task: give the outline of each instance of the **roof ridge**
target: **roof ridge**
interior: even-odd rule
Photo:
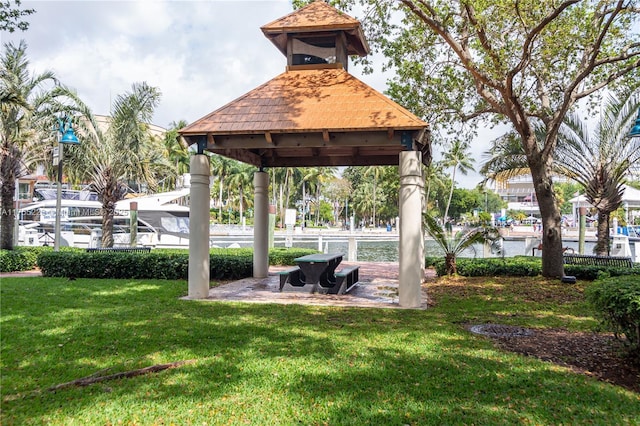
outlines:
[[[324,11],[338,15],[345,20],[356,26],[360,26],[361,22],[357,19],[337,8],[327,3],[323,0],[316,0],[301,8],[293,11],[288,14],[274,20],[260,27],[263,32],[268,31],[270,27],[280,26],[284,28],[295,27],[294,25],[284,25],[287,21],[294,17],[304,16],[311,11],[317,12],[315,9],[319,11],[321,7]],[[272,32],[275,28],[270,28]],[[320,26],[323,24],[318,24],[316,25]],[[304,25],[305,27],[310,25]]]

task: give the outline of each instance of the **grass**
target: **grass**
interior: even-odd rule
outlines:
[[[501,352],[488,340],[465,331],[463,323],[489,321],[535,327],[565,327],[582,331],[596,324],[581,297],[581,287],[559,285],[539,279],[441,279],[432,285],[437,304],[428,310],[367,309],[186,301],[178,299],[187,291],[187,282],[26,278],[3,278],[1,284],[1,424],[103,425],[108,424],[256,424],[402,425],[407,424],[640,424],[640,395],[535,359]],[[196,360],[190,364],[153,374],[49,392],[48,387],[93,374],[109,374],[180,360]]]

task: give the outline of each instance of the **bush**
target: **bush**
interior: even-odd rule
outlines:
[[[538,257],[526,256],[514,256],[516,257],[494,258],[457,258],[457,273],[461,276],[534,276],[541,274],[541,259]],[[640,268],[591,266],[587,265],[565,265],[564,269],[566,275],[574,276],[578,279],[591,280],[612,276],[640,275]],[[433,265],[438,276],[442,276],[446,275],[444,257],[434,258],[430,257],[425,260],[427,265]]]
[[[0,250],[0,272],[9,272],[31,270],[36,268],[38,254],[44,251],[51,251],[52,247],[27,247],[17,246],[12,250]]]
[[[640,276],[627,276],[623,277],[612,277],[596,281],[589,286],[585,292],[587,300],[593,305],[604,326],[614,332],[616,336],[624,342],[632,353],[640,356]],[[621,339],[623,335],[627,340]]]
[[[43,276],[59,277],[96,278],[149,278],[174,280],[179,279],[188,279],[188,272],[189,252],[185,249],[157,249],[147,253],[105,252],[88,252],[80,249],[69,249],[59,252],[47,251],[38,256],[37,263],[41,269]],[[210,280],[235,280],[253,276],[253,249],[249,248],[210,249]],[[318,252],[310,249],[271,249],[269,256],[270,265],[289,265],[294,264],[293,259],[308,254]]]
[[[295,264],[294,260],[295,258],[311,254],[318,253],[318,251],[313,249],[295,248],[272,248],[269,252],[269,265],[293,265]]]
[[[457,258],[457,273],[462,276],[538,276],[541,272],[541,263],[539,258],[524,256],[518,256],[509,258],[482,258],[478,259],[466,258]],[[446,275],[444,257],[433,262],[438,276]]]

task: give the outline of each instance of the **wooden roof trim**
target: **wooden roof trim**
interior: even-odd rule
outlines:
[[[396,132],[421,130],[425,128],[425,125],[417,126],[401,126],[392,128],[384,127],[374,128],[370,127],[362,128],[328,128],[306,129],[286,129],[258,130],[246,131],[248,130],[228,131],[214,131],[208,132],[196,131],[192,132],[186,131],[181,131],[180,134],[185,138],[205,135],[209,138],[210,137],[225,135],[249,136],[254,135],[266,135],[265,140],[277,138],[278,135],[301,135],[317,133],[324,135],[325,132],[332,133],[367,133],[371,132],[380,133],[385,133],[389,140],[393,139]],[[270,136],[266,136],[267,132]]]
[[[292,65],[286,65],[286,71],[314,70],[325,69],[344,69],[343,63],[335,62],[337,63],[319,64],[314,64]]]

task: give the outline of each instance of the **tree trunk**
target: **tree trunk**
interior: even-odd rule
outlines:
[[[457,272],[456,255],[452,253],[447,253],[445,256],[445,268],[447,275],[453,275],[457,274]]]
[[[610,213],[600,210],[598,212],[597,240],[595,248],[595,254],[602,256],[609,256],[609,225]]]
[[[452,196],[455,186],[456,167],[454,167],[452,173],[452,182],[448,199],[443,218],[443,225],[447,226],[446,225],[448,218],[448,214],[452,197]]]
[[[115,211],[115,207],[117,199],[117,183],[109,179],[105,180],[108,182],[105,186],[105,190],[103,194],[102,203],[102,247],[106,248],[110,248],[114,246],[113,230],[113,226]]]
[[[113,223],[115,211],[115,203],[110,200],[104,200],[102,207],[102,238],[101,243],[103,248],[109,248],[113,247],[114,243],[113,232]]]
[[[0,232],[1,236],[0,249],[12,250],[14,245],[13,234],[15,223],[14,204],[15,178],[13,174],[4,169],[9,164],[4,164],[9,160],[3,155],[1,169],[3,174],[2,179],[3,184],[0,190],[0,226],[1,224]]]
[[[564,275],[563,256],[563,248],[561,232],[561,215],[558,207],[553,189],[552,180],[549,166],[539,161],[539,155],[532,160],[532,156],[527,156],[528,158],[534,186],[542,219],[543,230],[542,237],[543,252],[542,257],[542,276],[550,278],[560,278]]]

